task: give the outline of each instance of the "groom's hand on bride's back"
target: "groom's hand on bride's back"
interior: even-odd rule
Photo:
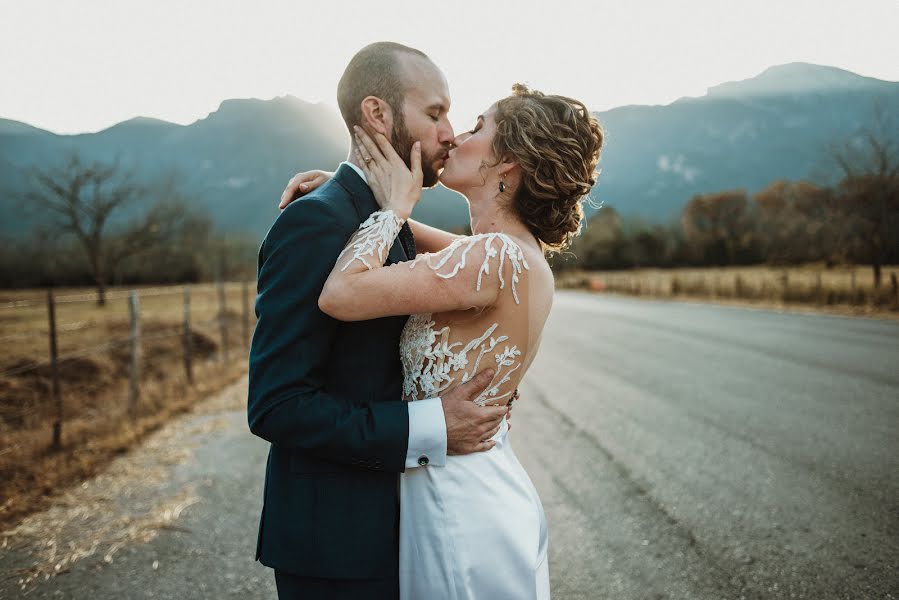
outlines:
[[[441,397],[446,424],[447,438],[447,455],[459,455],[488,450],[495,446],[495,441],[490,439],[499,430],[502,419],[508,412],[509,406],[479,406],[472,401],[489,386],[493,376],[492,370],[486,369],[467,382],[460,385]]]

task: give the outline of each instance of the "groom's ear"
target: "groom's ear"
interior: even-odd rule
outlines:
[[[372,96],[368,96],[362,100],[361,107],[362,117],[363,123],[360,124],[370,132],[375,132],[380,133],[389,139],[391,138],[390,132],[393,126],[393,116],[392,111],[389,105],[378,97]]]

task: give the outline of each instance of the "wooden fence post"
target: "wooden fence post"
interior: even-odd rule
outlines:
[[[226,364],[229,359],[229,344],[227,322],[225,289],[223,279],[219,277],[218,284],[219,310],[220,331],[222,346],[221,360]]]
[[[139,386],[140,370],[139,366],[140,351],[139,299],[136,291],[132,290],[129,295],[130,333],[130,347],[131,351],[129,395],[128,404],[128,411],[129,417],[134,418],[136,414],[136,408],[140,390]]]
[[[185,372],[188,383],[193,383],[192,370],[192,335],[190,321],[190,291],[189,286],[184,286],[184,293],[183,320],[183,342],[184,364]]]
[[[249,348],[250,344],[249,333],[249,320],[248,281],[244,279],[242,283],[242,311],[243,333],[243,338],[245,347]]]
[[[61,430],[63,415],[63,408],[60,387],[58,367],[58,353],[55,308],[55,303],[52,289],[47,289],[47,299],[49,326],[49,340],[50,360],[52,384],[52,393],[53,399],[56,409],[56,416],[53,425],[53,432],[52,447],[58,450],[61,446]]]
[[[892,272],[890,276],[891,286],[892,305],[894,309],[899,308],[899,282],[897,282],[897,276],[895,272]]]

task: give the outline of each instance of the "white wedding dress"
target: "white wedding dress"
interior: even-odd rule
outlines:
[[[387,251],[393,244],[404,222],[392,210],[377,211],[362,223],[338,258],[338,270],[360,273],[379,269],[378,282],[389,289],[386,295],[412,288],[417,293],[465,297],[475,308],[447,301],[434,305],[459,305],[455,312],[411,315],[401,335],[400,352],[404,375],[404,398],[409,401],[435,398],[489,366],[495,371],[490,385],[474,401],[479,405],[506,403],[532,360],[553,298],[552,274],[545,263],[526,276],[530,268],[521,247],[508,235],[497,232],[461,237],[439,253],[419,255],[412,261],[382,267]],[[404,600],[546,600],[550,598],[547,552],[547,522],[537,491],[513,451],[507,421],[503,419],[492,449],[459,456],[446,456],[446,464],[409,469],[400,475],[399,596]],[[496,297],[479,303],[474,295],[495,293]],[[370,294],[379,286],[358,284]]]
[[[457,456],[447,456],[446,465],[409,469],[400,476],[400,595],[403,600],[542,600],[550,598],[547,554],[548,538],[546,517],[536,489],[514,453],[505,417],[493,439],[497,444],[489,451]],[[411,400],[438,396],[455,383],[463,382],[488,365],[497,371],[491,384],[475,401],[480,406],[510,397],[515,387],[513,378],[524,365],[521,351],[509,340],[500,321],[484,328],[481,334],[463,340],[453,335],[451,320],[437,315],[412,315],[402,333],[400,350],[404,373],[404,395]],[[461,238],[444,251],[425,261],[436,274],[449,279],[465,266],[465,255],[473,246],[483,244],[487,251],[479,276],[500,277],[504,289],[509,284],[517,307],[519,277],[528,266],[520,247],[507,235],[496,233]],[[504,268],[511,283],[503,280]]]

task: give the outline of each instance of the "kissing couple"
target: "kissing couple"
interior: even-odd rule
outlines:
[[[421,50],[381,41],[362,48],[347,65],[337,88],[338,105],[351,137],[348,159],[333,172],[311,171],[294,175],[280,200],[282,209],[259,250],[255,329],[249,363],[248,423],[252,432],[270,443],[256,558],[273,569],[280,599],[528,600],[550,598],[547,521],[536,490],[512,449],[508,413],[519,385],[535,356],[554,296],[554,277],[545,257],[566,247],[581,228],[583,200],[595,183],[603,130],[580,101],[515,85],[512,94],[490,105],[469,131],[456,135],[447,117],[451,105],[447,81],[441,71]],[[455,235],[409,219],[423,189],[439,183],[465,196],[470,210],[472,235]]]

